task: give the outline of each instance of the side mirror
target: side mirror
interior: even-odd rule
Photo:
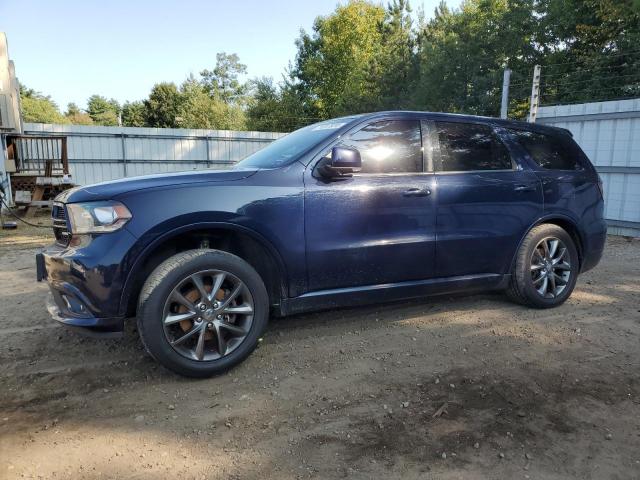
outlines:
[[[362,165],[360,153],[357,149],[337,146],[332,148],[331,157],[322,159],[318,164],[317,169],[319,174],[323,177],[333,179],[344,177],[351,177],[353,173],[359,171]]]
[[[336,146],[332,148],[331,165],[333,168],[340,169],[345,169],[350,170],[345,173],[352,173],[360,169],[362,165],[360,153],[357,149]]]

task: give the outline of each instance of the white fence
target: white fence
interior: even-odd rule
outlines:
[[[640,99],[625,100],[569,105],[540,107],[536,122],[568,129],[573,133],[575,139],[594,164],[603,180],[605,196],[605,216],[608,222],[610,233],[634,236],[640,236]]]
[[[211,168],[226,168],[285,134],[280,133],[264,132],[118,127],[105,127],[25,123],[24,128],[26,134],[42,135],[51,134],[63,134],[67,136],[67,146],[70,172],[75,184],[84,185],[102,181],[147,174]]]

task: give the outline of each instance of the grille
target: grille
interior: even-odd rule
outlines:
[[[58,203],[54,203],[52,207],[52,223],[54,235],[57,243],[64,246],[68,245],[71,237],[66,216],[66,210],[64,204]]]

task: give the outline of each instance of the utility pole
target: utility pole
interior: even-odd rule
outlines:
[[[540,65],[535,65],[534,70],[530,103],[530,111],[529,115],[528,122],[535,123],[537,115],[539,103],[540,91],[540,87],[541,69]]]
[[[502,92],[501,109],[500,118],[507,120],[509,91],[511,70],[508,68],[504,68],[503,79]]]

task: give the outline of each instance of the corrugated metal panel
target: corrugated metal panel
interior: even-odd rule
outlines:
[[[568,129],[573,133],[575,139],[597,168],[603,180],[605,195],[605,216],[609,220],[611,233],[640,236],[640,99],[623,100],[572,105],[564,105],[540,107],[538,115],[538,122]]]
[[[285,134],[273,132],[255,132],[188,129],[172,129],[38,124],[26,123],[24,133],[65,133],[68,137],[68,151],[70,170],[76,184],[83,185],[121,178],[147,174],[213,168],[226,168]]]

